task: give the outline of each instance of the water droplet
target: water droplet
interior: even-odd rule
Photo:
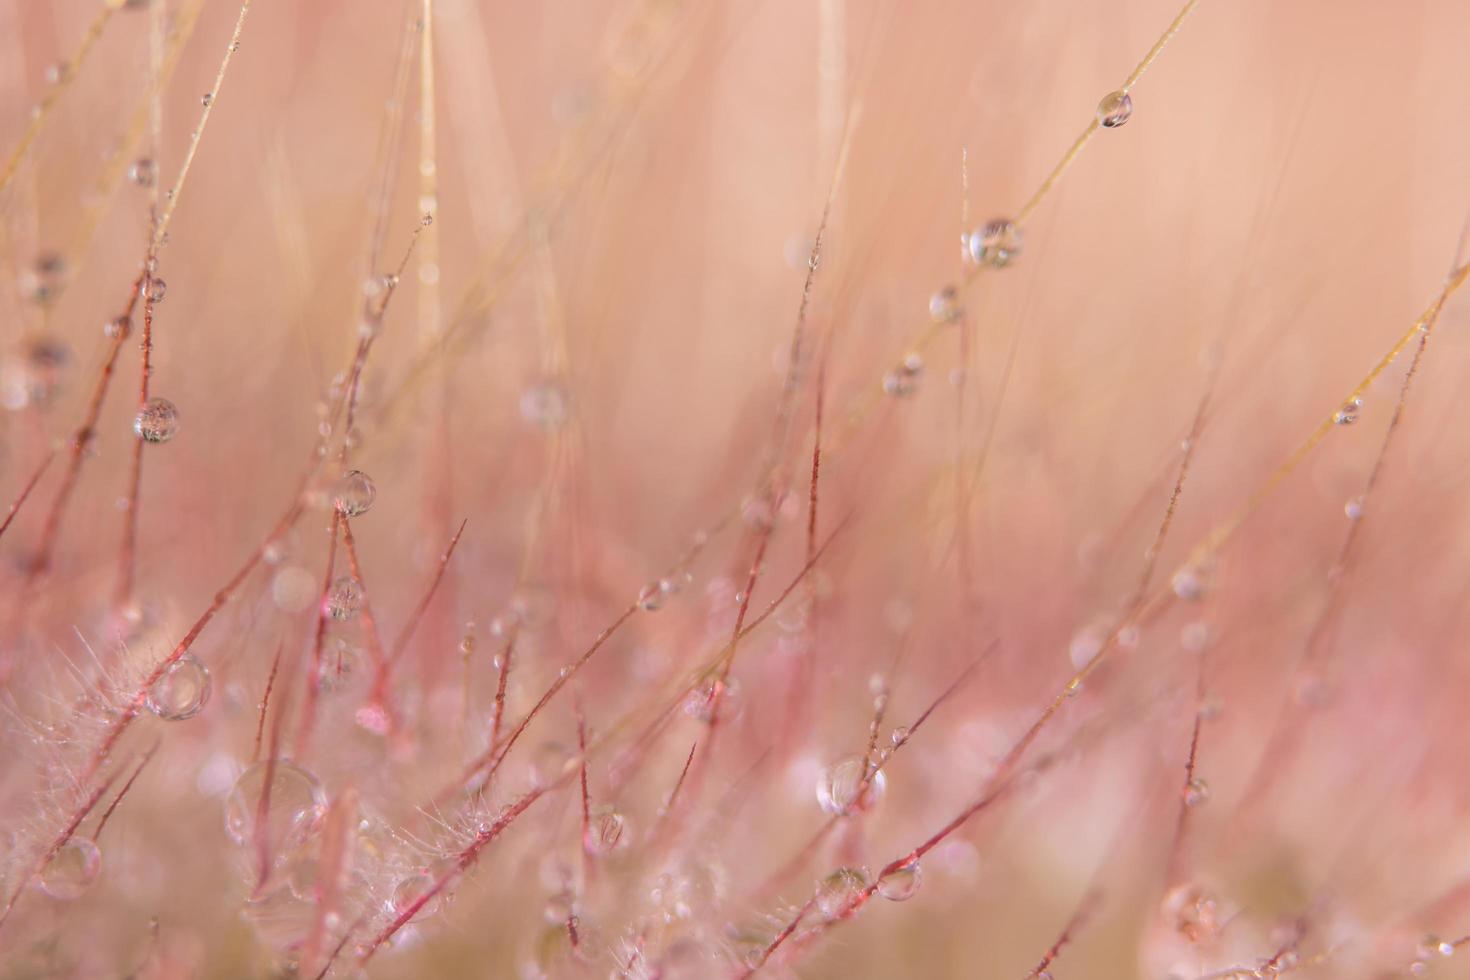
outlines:
[[[1100,653],[1108,637],[1108,629],[1102,625],[1095,624],[1082,628],[1072,639],[1069,646],[1069,661],[1075,670],[1081,670]]]
[[[1355,423],[1359,418],[1363,403],[1361,397],[1353,396],[1343,403],[1332,419],[1336,425],[1349,425]]]
[[[1203,575],[1197,568],[1187,566],[1178,570],[1173,577],[1171,583],[1172,590],[1178,598],[1187,601],[1196,601],[1203,597],[1205,590],[1205,583]]]
[[[1427,960],[1439,954],[1441,940],[1437,934],[1427,933],[1419,941],[1416,948],[1416,956],[1422,960]]]
[[[338,636],[324,653],[318,680],[322,693],[332,693],[345,687],[363,659],[361,648],[344,638]],[[374,731],[370,725],[364,723],[363,711],[374,706],[366,705],[359,713],[356,719],[359,724]],[[383,725],[386,731],[388,720],[384,711]]]
[[[105,322],[103,330],[105,336],[112,339],[125,339],[130,335],[132,328],[132,323],[129,317],[118,317]]]
[[[359,470],[352,470],[342,475],[333,488],[333,504],[338,513],[350,518],[366,514],[373,504],[376,494],[375,484],[368,475]]]
[[[7,409],[18,410],[31,406],[43,406],[51,402],[61,387],[71,357],[67,348],[58,340],[46,335],[38,335],[27,340],[18,359],[6,365],[0,377],[0,401]]]
[[[58,61],[47,67],[44,74],[44,80],[49,85],[58,85],[67,80],[71,71],[71,65],[65,61]]]
[[[1119,90],[1110,93],[1102,98],[1097,107],[1097,118],[1100,125],[1105,128],[1118,128],[1128,122],[1133,110],[1133,106],[1130,94],[1126,91]]]
[[[888,901],[906,901],[915,895],[922,883],[922,874],[920,866],[916,861],[910,861],[883,874],[877,882],[877,893]]]
[[[624,840],[626,827],[623,816],[610,807],[599,807],[592,812],[583,839],[584,849],[590,855],[597,856],[607,854],[619,846]]]
[[[271,588],[272,598],[277,607],[288,613],[300,612],[309,608],[317,598],[318,582],[310,572],[300,566],[286,566],[279,569],[272,579]]]
[[[687,695],[684,705],[686,714],[697,721],[708,724],[713,720],[717,709],[722,721],[728,721],[739,713],[739,701],[740,685],[732,678],[722,682],[716,677],[708,677]]]
[[[101,854],[95,843],[89,839],[73,836],[66,840],[41,870],[37,879],[37,885],[46,894],[53,898],[64,901],[75,900],[85,893],[98,878],[101,868]]]
[[[1327,706],[1331,700],[1331,687],[1323,677],[1314,673],[1305,673],[1294,683],[1293,698],[1300,706],[1308,708],[1321,708]]]
[[[1162,904],[1162,912],[1166,922],[1189,942],[1197,944],[1207,943],[1217,935],[1222,925],[1217,901],[1213,894],[1201,886],[1193,883],[1188,883],[1177,886],[1167,894]]]
[[[164,443],[170,441],[177,433],[179,426],[179,411],[171,401],[161,398],[150,398],[139,410],[134,420],[133,427],[135,434],[148,443]]]
[[[960,319],[963,312],[959,304],[958,290],[952,285],[947,285],[932,295],[929,301],[929,312],[932,319],[935,323],[951,323]]]
[[[1187,624],[1181,629],[1180,638],[1181,645],[1186,652],[1197,654],[1206,650],[1213,639],[1213,632],[1209,623],[1202,620],[1197,620]]]
[[[19,277],[19,283],[22,294],[31,301],[40,305],[48,305],[57,299],[66,285],[68,268],[65,260],[59,253],[46,252],[39,254],[32,266],[22,271]]]
[[[213,93],[206,92],[201,97],[201,105],[205,108],[212,106],[214,99]]]
[[[896,747],[906,743],[911,736],[912,732],[909,726],[900,725],[894,728],[891,735],[891,742]]]
[[[166,281],[156,276],[149,276],[144,285],[144,295],[147,300],[155,304],[162,302],[165,298],[167,293],[167,285]]]
[[[566,891],[561,891],[550,896],[543,907],[543,919],[548,923],[566,923],[568,919],[575,915],[575,904],[572,895]]]
[[[395,918],[409,912],[423,897],[431,892],[436,883],[435,877],[426,871],[419,871],[410,874],[398,882],[393,890],[386,909],[387,913]],[[426,901],[414,911],[409,921],[415,921],[433,916],[438,912],[442,904],[443,891]]]
[[[257,762],[245,770],[236,781],[226,800],[225,830],[235,842],[243,846],[254,846],[259,832],[265,834],[270,850],[279,855],[292,853],[315,832],[326,809],[326,797],[316,777],[303,768],[285,759],[276,759],[273,764],[268,760]],[[257,823],[264,794],[266,798],[263,825]],[[264,793],[268,769],[270,781],[268,794]]]
[[[186,654],[167,668],[149,690],[146,701],[148,710],[163,720],[170,721],[188,720],[198,714],[209,700],[212,685],[210,671],[191,654]]]
[[[638,597],[638,605],[644,610],[650,612],[656,611],[662,607],[665,594],[660,582],[656,581],[646,584],[640,591]]]
[[[333,581],[323,600],[323,612],[332,619],[341,620],[348,620],[357,613],[361,607],[363,599],[363,590],[357,581],[349,576],[342,576]]]
[[[867,870],[857,867],[848,867],[836,870],[818,883],[814,897],[817,910],[825,918],[830,920],[845,917],[855,911],[867,887]]]
[[[996,268],[1001,268],[1009,264],[1020,254],[1023,238],[1021,231],[1008,219],[999,218],[990,221],[969,235],[967,241],[968,260],[977,265],[989,265]]]
[[[854,756],[839,761],[824,771],[819,778],[816,787],[816,797],[822,809],[829,814],[841,815],[854,811],[868,811],[881,801],[886,792],[886,774],[880,769],[870,775],[866,759]]]
[[[916,393],[923,370],[923,359],[916,353],[910,353],[903,361],[884,376],[883,383],[884,393],[892,397],[907,398]]]
[[[1355,497],[1348,500],[1344,507],[1345,516],[1350,520],[1355,521],[1360,519],[1363,514],[1363,497]]]
[[[130,165],[127,174],[128,180],[139,187],[150,188],[156,183],[158,169],[155,161],[150,158],[140,158]]]
[[[1182,797],[1185,805],[1191,808],[1201,806],[1210,799],[1210,788],[1204,780],[1198,777],[1191,777],[1183,789]]]
[[[559,428],[565,423],[569,413],[569,398],[565,389],[555,381],[543,381],[527,389],[522,393],[519,403],[519,411],[524,421],[549,431]]]

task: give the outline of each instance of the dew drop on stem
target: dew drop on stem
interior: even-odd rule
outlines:
[[[976,265],[1002,268],[1010,264],[1021,252],[1023,237],[1021,230],[1009,219],[996,218],[970,233],[966,240],[966,254],[970,262]]]
[[[195,717],[204,707],[210,698],[212,683],[209,670],[191,654],[186,654],[167,668],[149,690],[146,700],[148,710],[161,719],[168,721],[180,721]]]
[[[909,861],[881,875],[876,885],[877,893],[886,900],[899,902],[908,900],[916,894],[922,884],[922,874],[920,866],[917,861]]]
[[[376,495],[376,486],[367,474],[359,470],[351,470],[343,475],[334,486],[332,495],[333,505],[339,514],[350,518],[360,516],[367,513],[373,505]]]
[[[1097,121],[1104,128],[1118,128],[1127,123],[1131,116],[1133,109],[1132,99],[1128,92],[1121,90],[1108,93],[1099,103],[1097,109]]]
[[[341,621],[352,618],[360,610],[363,600],[363,590],[357,581],[349,576],[343,576],[336,579],[329,588],[323,600],[323,611],[329,618]]]
[[[89,839],[73,836],[66,840],[49,859],[41,870],[36,882],[41,891],[53,898],[62,901],[70,901],[81,897],[95,882],[100,875],[101,865],[101,854],[96,844]]]
[[[157,444],[170,441],[177,434],[179,426],[179,411],[173,402],[163,398],[151,398],[140,408],[135,417],[133,427],[135,434],[146,442]]]
[[[814,897],[816,909],[824,919],[830,920],[844,917],[852,913],[860,901],[868,883],[868,876],[865,869],[858,867],[844,867],[833,872],[818,883]]]

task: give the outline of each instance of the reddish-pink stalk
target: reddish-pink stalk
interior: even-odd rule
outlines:
[[[115,607],[121,611],[130,603],[133,594],[136,558],[136,547],[144,442],[140,435],[133,440],[127,489],[124,507],[124,525],[119,557],[118,579],[115,597]],[[149,399],[152,369],[152,333],[154,302],[152,288],[144,288],[143,293],[143,328],[140,343],[140,375],[138,405],[139,413],[144,409]],[[154,250],[151,246],[144,266],[146,279],[151,284],[156,264]],[[152,225],[156,222],[150,222],[150,243],[152,240]]]
[[[389,701],[389,682],[392,669],[401,658],[438,589],[464,530],[468,520],[461,523],[442,554],[430,583],[386,656],[380,656],[377,670],[368,702],[381,706],[392,717]]]
[[[519,626],[512,625],[502,647],[499,675],[497,681],[497,688],[493,703],[490,745],[492,749],[498,746],[502,729],[508,680]]]
[[[357,810],[357,793],[350,785],[332,802],[327,815],[323,832],[315,893],[316,905],[312,927],[302,951],[300,962],[302,972],[308,971],[316,961],[325,942],[330,922],[339,899],[343,875],[349,856],[349,851]]]
[[[99,375],[88,400],[81,424],[75,429],[69,442],[66,468],[44,523],[36,553],[18,596],[22,602],[32,593],[41,576],[48,571],[53,558],[61,526],[78,480],[87,449],[95,435],[96,427],[127,334],[120,333],[112,338]],[[146,266],[133,282],[119,320],[130,321],[148,273]]]
[[[1098,893],[1092,892],[1084,896],[1076,910],[1059,935],[1037,964],[1026,976],[1026,980],[1033,980],[1040,977],[1058,957],[1065,947],[1071,943],[1091,915],[1099,899]]]
[[[252,755],[252,763],[259,760],[263,739],[265,723],[272,693],[280,665],[284,648],[284,641],[278,643],[277,648],[258,709],[258,716]]]
[[[0,524],[0,537],[2,537],[54,458],[56,453],[52,451],[46,454],[41,463],[32,474],[15,500],[11,503],[6,518]]]
[[[145,754],[132,773],[101,816],[91,838],[95,842],[99,839],[106,825],[145,768],[153,758],[160,744],[156,742]]]
[[[376,665],[381,669],[387,658],[378,628],[376,618],[372,610],[371,597],[360,565],[350,520],[344,516],[340,521],[344,548],[348,559],[350,573],[362,592],[360,612],[363,619],[363,631],[367,638],[370,653]]]
[[[315,712],[320,686],[322,656],[329,619],[325,606],[333,583],[334,567],[340,527],[342,520],[340,512],[334,509],[330,528],[329,545],[315,611],[315,627],[308,669],[306,674],[302,712],[297,733],[295,753],[298,758],[305,758],[315,720]]]
[[[286,713],[283,705],[279,705],[272,720],[270,738],[260,795],[257,801],[254,828],[254,842],[257,852],[258,876],[254,894],[258,896],[266,886],[271,871],[270,812],[270,802],[275,773],[280,755],[280,744]]]
[[[1167,865],[1167,881],[1172,884],[1180,879],[1185,850],[1185,843],[1190,815],[1193,809],[1189,799],[1195,777],[1204,708],[1203,704],[1204,670],[1201,662],[1197,685],[1195,709],[1189,748],[1184,769],[1184,776],[1179,795],[1177,817]]]

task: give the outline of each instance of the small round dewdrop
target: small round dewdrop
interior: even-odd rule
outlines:
[[[906,901],[916,894],[922,882],[921,869],[917,861],[910,861],[882,874],[877,883],[877,893],[887,901]]]
[[[363,602],[363,590],[356,580],[349,576],[338,577],[331,585],[323,601],[323,610],[328,617],[337,620],[348,620],[358,612]]]
[[[1097,119],[1100,125],[1105,128],[1118,128],[1127,123],[1132,114],[1133,108],[1131,97],[1128,92],[1121,90],[1108,93],[1099,103],[1097,109]]]
[[[1191,777],[1184,788],[1182,796],[1184,804],[1191,808],[1201,806],[1210,799],[1210,788],[1204,780],[1197,777]]]
[[[164,443],[170,441],[177,433],[179,426],[179,411],[171,401],[161,398],[151,398],[142,406],[135,417],[133,426],[135,434],[148,443]]]
[[[903,361],[884,376],[883,383],[884,393],[894,398],[909,398],[917,392],[923,371],[923,360],[917,353],[911,353]]]
[[[569,400],[566,390],[559,384],[553,381],[547,381],[532,386],[524,391],[519,402],[519,411],[524,421],[549,431],[557,429],[565,423],[569,413]]]
[[[167,284],[165,280],[155,276],[150,276],[145,283],[144,294],[146,299],[155,304],[163,301],[167,293]]]
[[[665,591],[660,581],[654,581],[645,585],[640,591],[638,597],[638,605],[645,611],[651,612],[656,611],[662,607],[665,597]]]
[[[140,158],[132,163],[129,167],[127,175],[130,182],[142,188],[151,188],[156,182],[158,170],[156,162],[150,158]]]
[[[823,917],[830,920],[843,917],[850,913],[861,899],[867,886],[867,872],[861,868],[848,867],[836,870],[818,883],[814,897],[817,909]]]
[[[952,285],[948,285],[931,295],[929,302],[929,312],[932,320],[936,323],[950,323],[958,321],[962,315],[957,288]]]
[[[419,871],[411,874],[401,880],[394,888],[386,910],[390,915],[397,916],[411,913],[411,921],[433,916],[440,908],[442,892],[425,899],[434,889],[436,882],[435,878],[426,871]]]
[[[969,261],[977,265],[988,265],[1001,269],[1015,259],[1021,252],[1023,235],[1010,219],[998,218],[990,221],[969,235],[967,240]]]
[[[55,301],[62,291],[66,283],[68,270],[67,262],[59,253],[47,252],[38,256],[32,266],[21,273],[19,285],[22,293],[25,297],[39,305],[46,305]]]
[[[868,767],[865,759],[855,756],[839,761],[828,768],[819,777],[816,788],[816,797],[823,811],[835,815],[845,814],[852,810],[866,811],[881,801],[886,791],[886,775],[879,769],[868,778]]]
[[[250,847],[258,844],[257,833],[262,831],[273,853],[290,854],[314,833],[326,810],[326,797],[316,777],[305,769],[284,759],[258,761],[240,775],[226,800],[225,830],[237,844]],[[264,816],[263,827],[257,822]]]
[[[1357,421],[1363,405],[1362,399],[1357,396],[1353,396],[1343,403],[1332,419],[1336,425],[1350,425]]]
[[[1171,587],[1175,595],[1180,599],[1187,601],[1195,601],[1201,599],[1206,590],[1206,585],[1203,577],[1197,568],[1186,566],[1176,572],[1171,581]]]
[[[333,490],[333,503],[336,510],[345,517],[356,517],[366,513],[371,507],[376,497],[376,487],[371,478],[361,471],[353,470],[343,475],[336,484]]]
[[[187,654],[168,667],[148,691],[146,705],[150,712],[165,721],[179,721],[191,718],[198,714],[208,701],[211,693],[211,676],[209,670],[193,656]]]
[[[86,892],[98,878],[101,867],[101,855],[95,843],[85,838],[73,836],[65,841],[49,859],[38,875],[37,884],[42,891],[53,898],[64,901],[74,900]]]

